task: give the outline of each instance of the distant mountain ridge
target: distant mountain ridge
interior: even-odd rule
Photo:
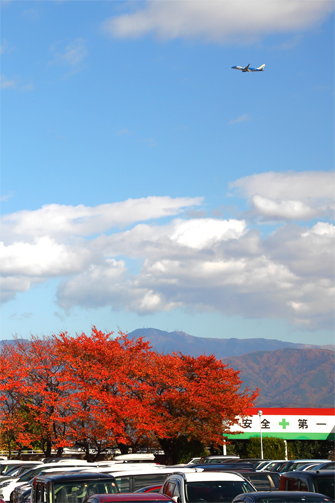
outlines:
[[[184,332],[175,331],[173,332],[168,332],[152,328],[143,328],[134,330],[128,334],[130,338],[135,338],[142,337],[149,342],[156,351],[164,353],[180,352],[197,357],[201,354],[214,354],[216,358],[222,359],[227,357],[238,356],[256,351],[273,351],[286,348],[307,349],[322,349],[335,350],[335,345],[330,345],[324,346],[294,343],[282,341],[274,339],[254,338],[250,339],[226,338],[195,337]]]
[[[326,349],[301,349],[286,348],[268,352],[264,351],[254,352],[237,357],[231,357],[223,359],[224,363],[241,372],[240,376],[243,383],[243,388],[248,387],[253,390],[259,387],[260,391],[257,406],[265,407],[334,407],[335,403],[334,386],[334,352]]]
[[[154,350],[166,353],[179,352],[197,357],[201,354],[212,354],[234,369],[240,371],[240,378],[243,383],[242,389],[249,387],[252,391],[259,387],[260,393],[257,402],[258,407],[334,407],[335,402],[334,393],[334,345],[321,346],[293,343],[268,339],[224,339],[195,337],[182,332],[174,332],[170,333],[155,329],[139,329],[127,334],[132,338],[142,337],[150,342]]]

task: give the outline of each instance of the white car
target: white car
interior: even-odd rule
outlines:
[[[16,467],[20,467],[26,464],[26,465],[39,464],[39,462],[36,463],[32,461],[11,460],[4,460],[6,461],[1,460],[0,463],[0,475],[2,476],[6,476],[9,471],[13,469],[12,468]]]
[[[87,472],[102,473],[107,473],[113,476],[119,490],[119,492],[124,493],[134,492],[144,487],[151,485],[162,485],[168,476],[174,473],[181,471],[181,468],[175,467],[165,467],[153,466],[146,469],[137,467],[136,469],[130,470],[115,471],[115,467],[107,469],[81,470],[81,473]],[[195,472],[195,468],[182,468],[182,472]]]
[[[177,503],[231,503],[234,497],[242,493],[256,492],[255,487],[244,478],[242,474],[227,472],[210,472],[212,471],[198,472],[194,469],[193,473],[176,473],[168,477],[162,487],[160,492],[171,498]]]

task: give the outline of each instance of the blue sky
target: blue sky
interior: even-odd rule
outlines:
[[[333,2],[322,0],[243,0],[64,1],[6,1],[1,3],[1,125],[2,289],[1,338],[67,332],[88,332],[93,324],[105,331],[129,331],[144,327],[184,331],[196,336],[252,338],[261,337],[317,344],[334,344],[333,291],[334,213],[334,25]],[[265,66],[265,72],[244,73],[230,69],[232,65]]]

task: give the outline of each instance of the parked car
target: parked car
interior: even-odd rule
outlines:
[[[11,501],[14,489],[18,486],[22,485],[28,482],[33,478],[39,474],[42,471],[46,469],[50,469],[55,467],[59,468],[61,466],[57,463],[53,464],[50,463],[48,464],[43,464],[38,465],[17,478],[12,478],[0,483],[0,497],[6,501]],[[79,460],[71,460],[69,459],[67,463],[63,463],[61,467],[82,467],[83,463]]]
[[[267,466],[269,466],[274,460],[265,460],[261,462],[256,464],[255,466],[255,470],[258,471],[267,470]]]
[[[168,476],[176,472],[195,472],[195,468],[186,468],[166,467],[162,468],[152,467],[149,469],[142,469],[126,471],[124,470],[116,472],[111,468],[109,472],[103,469],[103,473],[109,473],[113,477],[117,484],[119,492],[133,492],[146,486],[151,485],[162,485]],[[94,473],[98,473],[97,469]]]
[[[58,467],[56,464],[56,467],[51,467],[47,464],[43,470],[38,473],[39,476],[43,476],[45,475],[49,476],[62,474],[68,472],[78,472],[78,467],[72,467],[66,466]],[[22,485],[17,486],[14,490],[11,497],[11,503],[20,503],[23,496],[27,490],[31,490],[32,483],[35,477],[32,477],[29,482]]]
[[[7,460],[5,461],[1,461],[0,464],[0,475],[7,475],[7,473],[11,470],[16,467],[20,467],[24,465],[41,464],[38,462],[35,463],[31,461],[11,460]]]
[[[176,473],[167,478],[160,492],[166,495],[173,499],[177,503],[213,502],[222,503],[231,503],[234,497],[239,494],[256,491],[255,487],[242,476],[242,474],[227,472],[195,472],[191,473]]]
[[[40,465],[40,463],[38,462],[30,462],[20,466],[16,466],[12,467],[9,471],[7,471],[6,475],[1,475],[0,478],[0,482],[2,482],[7,479],[10,478],[15,478],[19,477],[29,470],[35,467]]]
[[[87,503],[133,503],[137,502],[146,503],[173,503],[175,502],[165,495],[160,494],[132,493],[123,493],[121,494],[97,495],[90,497],[87,501]]]
[[[196,464],[201,462],[201,458],[199,457],[195,457],[197,458],[192,458],[185,464]]]
[[[293,471],[282,474],[280,479],[279,490],[301,491],[321,493],[329,497],[333,500],[335,499],[335,470],[324,470],[322,471]]]
[[[31,494],[31,503],[38,503],[42,502],[55,503],[82,503],[93,494],[113,494],[118,492],[118,488],[114,480],[110,475],[93,473],[64,473],[62,474],[49,476],[47,475],[35,477],[32,485]]]
[[[282,468],[280,472],[281,473],[285,473],[291,471],[293,471],[307,463],[315,463],[313,462],[321,463],[326,462],[329,460],[321,459],[295,459],[297,460],[293,460],[287,461],[287,462]]]
[[[314,469],[317,470],[334,470],[335,468],[335,462],[333,461],[329,461],[327,462],[315,465]]]
[[[259,470],[261,471],[273,471],[280,472],[282,467],[287,463],[287,460],[275,460],[267,464],[265,468]]]
[[[274,493],[264,492],[259,492],[248,494],[241,494],[234,498],[232,503],[255,503],[253,502],[262,503],[328,503],[334,501],[327,496],[320,494],[313,494],[306,492],[298,493],[294,491],[279,491]]]
[[[250,481],[257,490],[258,491],[278,491],[279,488],[280,476],[278,473],[272,472],[259,472],[255,471],[253,472],[243,472],[242,474],[246,479]]]

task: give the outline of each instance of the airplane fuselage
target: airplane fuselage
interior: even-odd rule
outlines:
[[[234,66],[230,68],[240,70],[244,73],[248,72],[249,73],[255,72],[264,71],[265,64],[264,64],[257,68],[250,68],[250,64],[246,65],[248,66],[243,67],[239,66]]]

